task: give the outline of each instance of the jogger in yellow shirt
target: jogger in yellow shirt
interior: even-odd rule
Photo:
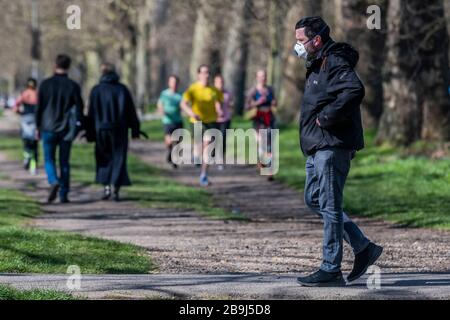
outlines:
[[[209,65],[201,65],[198,70],[198,81],[190,86],[187,91],[183,94],[182,108],[191,118],[191,123],[194,124],[200,122],[202,123],[203,131],[202,129],[203,152],[202,167],[200,179],[200,184],[203,186],[209,186],[208,174],[207,151],[208,146],[212,141],[212,137],[204,133],[210,129],[218,129],[217,120],[222,113],[223,94],[213,87],[209,85],[210,73]]]

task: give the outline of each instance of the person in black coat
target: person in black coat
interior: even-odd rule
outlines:
[[[353,269],[347,278],[347,282],[353,282],[365,274],[370,266],[374,264],[382,254],[383,248],[371,242],[343,210],[343,195],[345,183],[349,173],[352,159],[358,151],[364,148],[364,138],[360,107],[365,95],[365,88],[355,71],[359,58],[358,52],[348,44],[334,42],[330,36],[330,28],[321,17],[308,17],[299,21],[295,28],[297,42],[294,49],[297,56],[305,60],[307,70],[305,90],[301,110],[300,130],[302,151],[307,158],[305,192],[305,202],[309,208],[324,220],[323,262],[319,271],[309,276],[297,278],[300,285],[309,287],[344,286],[345,282],[341,270],[343,255],[343,239],[352,247],[355,257]]]
[[[119,77],[115,71],[114,65],[106,63],[102,65],[102,76],[99,84],[92,89],[89,102],[89,110],[87,120],[87,137],[88,141],[96,143],[95,153],[96,157],[96,182],[104,186],[104,195],[103,200],[109,200],[112,195],[115,201],[119,201],[119,191],[122,186],[130,186],[131,184],[127,169],[127,158],[129,139],[129,130],[131,129],[132,139],[138,139],[140,134],[140,124],[132,97],[127,87],[119,82]],[[112,185],[115,188],[113,193],[111,189]]]

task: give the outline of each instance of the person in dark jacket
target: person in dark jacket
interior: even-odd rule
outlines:
[[[112,64],[106,63],[102,65],[102,76],[100,82],[92,91],[90,95],[88,118],[88,140],[97,144],[95,149],[97,169],[96,182],[104,186],[104,196],[103,200],[109,200],[112,195],[115,201],[119,201],[119,191],[122,186],[130,186],[131,182],[127,170],[127,158],[129,139],[129,129],[131,129],[132,139],[138,139],[140,135],[140,125],[133,100],[127,87],[119,82],[119,78]],[[111,186],[115,187],[112,194]]]
[[[69,203],[68,197],[70,186],[70,154],[73,140],[75,140],[77,133],[81,128],[81,124],[83,119],[83,103],[80,86],[69,78],[67,73],[71,65],[71,58],[66,55],[59,55],[56,60],[54,76],[44,81],[39,88],[38,99],[38,106],[36,111],[37,139],[42,138],[43,142],[45,162],[45,169],[48,177],[48,181],[51,186],[48,198],[49,203],[53,202],[56,198],[59,192],[60,199],[62,203]],[[58,178],[56,164],[56,149],[59,148],[60,178]]]
[[[353,270],[347,278],[348,282],[355,281],[367,272],[368,268],[375,263],[382,254],[383,248],[371,242],[343,210],[343,196],[344,186],[350,169],[351,161],[358,150],[364,149],[364,140],[360,106],[365,94],[364,86],[354,69],[359,61],[359,53],[348,44],[334,42],[330,37],[330,29],[321,17],[308,17],[299,21],[295,27],[297,43],[294,50],[297,56],[306,60],[307,73],[306,84],[301,111],[300,131],[301,139],[301,148],[307,159],[306,170],[305,201],[309,208],[318,214],[324,222],[323,262],[319,271],[309,276],[297,278],[300,285],[307,286],[337,286],[346,285],[340,268],[343,256],[343,240],[347,241],[354,251],[355,259]]]

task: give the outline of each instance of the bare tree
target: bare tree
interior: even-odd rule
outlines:
[[[246,82],[248,55],[248,51],[250,14],[249,10],[252,5],[252,0],[234,0],[232,12],[234,16],[230,26],[225,53],[223,72],[225,82],[235,98],[235,106],[238,113],[242,113],[244,105],[245,99],[244,95]]]
[[[150,58],[149,47],[150,27],[151,7],[154,2],[153,0],[145,0],[141,3],[141,7],[138,12],[137,25],[137,35],[136,58],[136,105],[140,108],[144,108],[145,104],[149,99],[149,88],[150,80],[148,67]]]
[[[269,23],[270,45],[270,52],[268,64],[268,82],[273,86],[277,96],[280,91],[283,74],[283,56],[282,52],[283,48],[283,40],[282,35],[284,34],[285,30],[283,21],[289,6],[289,0],[280,0],[278,1],[270,1],[269,12]]]
[[[165,71],[165,60],[167,49],[164,45],[161,45],[161,38],[165,35],[160,32],[165,24],[167,17],[170,1],[166,0],[149,0],[152,2],[150,19],[149,24],[149,58],[150,84],[150,96],[155,98],[165,84],[165,79],[167,75]]]
[[[341,0],[342,10],[342,21],[340,27],[340,33],[343,37],[345,41],[349,42],[357,48],[360,54],[360,62],[358,65],[358,71],[360,76],[366,87],[366,96],[362,104],[364,125],[368,128],[377,128],[383,111],[383,89],[382,68],[379,67],[384,64],[385,54],[385,45],[386,37],[385,28],[386,22],[387,0]],[[381,9],[382,29],[377,29],[371,30],[367,28],[367,9],[370,5],[378,5]]]
[[[203,64],[207,64],[211,66],[212,73],[216,73],[220,72],[220,47],[218,47],[219,18],[218,9],[220,5],[220,0],[198,0],[197,17],[194,34],[192,54],[190,64],[190,74],[191,80],[196,79],[198,67]]]
[[[420,39],[418,43],[419,47],[420,65],[418,83],[417,89],[420,93],[420,105],[423,111],[423,124],[421,138],[429,140],[450,141],[450,100],[448,92],[449,80],[448,75],[449,57],[448,59],[449,41],[444,10],[444,0],[432,0],[434,1],[420,2],[410,7],[417,20],[415,24],[419,29]]]
[[[443,1],[437,0],[425,3],[418,0],[411,1],[391,0],[389,5],[388,54],[385,72],[385,109],[383,115],[378,137],[380,142],[386,141],[396,144],[407,145],[422,138],[437,140],[449,140],[450,136],[450,112],[450,105],[447,88],[448,84],[447,76],[448,64],[448,36],[444,18]]]

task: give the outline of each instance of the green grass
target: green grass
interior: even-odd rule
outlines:
[[[128,161],[129,171],[133,186],[125,189],[126,199],[134,201],[144,207],[151,208],[168,208],[188,210],[194,210],[206,217],[213,219],[226,220],[243,220],[244,216],[231,213],[215,206],[211,195],[204,189],[188,186],[178,183],[165,176],[163,171],[140,160],[136,156],[130,155]],[[93,159],[93,145],[75,145],[73,151],[73,159],[77,159],[77,161],[72,161],[72,173],[74,181],[80,182],[87,185],[91,185],[94,179],[95,165]]]
[[[26,219],[32,218],[40,214],[41,212],[40,208],[37,202],[21,193],[22,192],[16,190],[0,189],[0,228],[6,226],[19,225]]]
[[[166,176],[163,171],[153,166],[146,164],[135,156],[129,154],[128,164],[130,177],[134,186],[125,189],[126,198],[136,202],[145,207],[150,208],[168,208],[188,210],[194,210],[208,218],[222,220],[245,220],[244,216],[232,213],[216,206],[211,195],[207,190],[200,188],[188,186],[174,181]],[[89,144],[75,144],[72,151],[71,160],[71,173],[73,181],[88,186],[94,185],[95,175],[94,146]],[[19,158],[21,155],[21,145],[18,139],[4,137],[0,143],[0,147],[12,157]],[[164,138],[162,124],[158,121],[153,121],[144,124],[144,129],[151,134],[152,138],[159,141]]]
[[[147,274],[153,268],[144,250],[135,246],[73,234],[40,230],[32,228],[13,227],[0,227],[0,230],[0,272],[6,273],[27,273],[62,274],[66,273],[69,266],[76,265],[80,267],[82,274]]]
[[[56,291],[50,290],[31,290],[23,291],[19,290],[6,286],[0,285],[0,300],[42,300],[46,301],[53,300],[62,300],[60,301],[69,300],[77,300],[72,295]]]
[[[433,160],[428,157],[417,155],[410,155],[415,149],[426,150],[425,146],[414,146],[408,150],[386,146],[376,146],[374,142],[375,132],[366,132],[366,149],[360,152],[352,164],[352,169],[345,189],[345,207],[347,212],[354,216],[380,218],[410,227],[424,227],[428,228],[450,230],[450,159]],[[302,192],[304,188],[306,158],[300,153],[298,127],[292,125],[283,127],[280,131],[280,170],[276,178]],[[144,128],[154,140],[163,140],[162,127],[159,121],[145,123]],[[250,122],[235,118],[233,127],[247,129],[251,127]]]
[[[144,249],[136,246],[68,233],[38,230],[24,226],[28,221],[41,213],[40,207],[35,200],[16,190],[0,189],[0,273],[66,273],[69,266],[78,265],[84,274],[143,274],[148,273],[155,269]],[[20,155],[20,140],[2,137],[0,144],[1,149],[13,155]]]
[[[10,287],[4,286],[0,286],[0,300],[41,300],[45,301],[54,300],[78,300],[70,294],[52,290],[29,290],[23,291],[15,289]]]
[[[380,218],[410,227],[423,227],[450,230],[450,159],[435,160],[422,156],[413,156],[407,155],[407,150],[385,146],[375,146],[374,141],[374,133],[369,131],[366,135],[366,149],[359,153],[352,164],[352,169],[345,190],[345,209],[352,215],[376,218]],[[276,178],[300,190],[304,190],[305,172],[304,168],[306,160],[300,153],[297,127],[288,127],[280,132],[280,172]]]
[[[144,249],[131,245],[68,233],[45,231],[24,227],[27,220],[41,214],[40,208],[36,201],[15,190],[0,189],[0,272],[9,273],[66,273],[68,267],[72,265],[78,265],[84,274],[145,274],[155,269]],[[127,188],[126,197],[146,207],[190,209],[199,212],[212,219],[229,219],[240,220],[244,218],[215,207],[211,195],[202,189],[185,186],[174,182],[164,176],[163,172],[142,162],[132,155],[129,160],[130,174],[134,184],[132,188]],[[72,157],[72,172],[74,181],[91,187],[95,176],[95,167],[93,155],[93,145],[74,145]],[[1,137],[0,148],[13,158],[20,159],[21,155],[21,143],[19,139],[8,137]]]

